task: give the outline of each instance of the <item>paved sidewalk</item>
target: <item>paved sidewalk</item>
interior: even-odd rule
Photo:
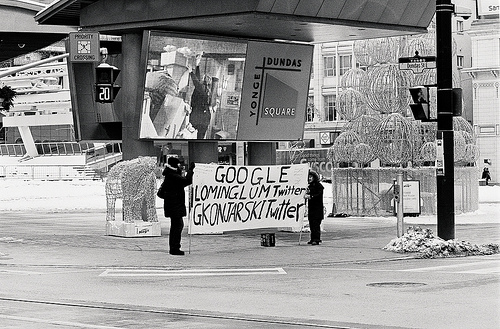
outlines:
[[[172,256],[168,254],[168,240],[169,220],[164,218],[159,209],[159,216],[162,228],[162,237],[125,238],[105,235],[105,213],[101,211],[92,212],[28,213],[19,212],[3,213],[0,234],[0,260],[4,265],[13,262],[19,264],[85,266],[113,266],[150,267],[155,266],[177,268],[232,267],[315,266],[341,263],[368,262],[414,257],[414,254],[400,254],[383,250],[384,246],[397,236],[395,218],[362,218],[358,217],[328,218],[324,221],[323,243],[318,246],[308,245],[309,233],[288,232],[269,229],[230,232],[222,234],[188,236],[186,228],[183,233],[182,249],[186,251],[186,256]],[[456,239],[478,244],[491,243],[500,243],[500,223],[482,223],[456,225]],[[259,234],[271,232],[276,233],[276,247],[261,247]],[[20,255],[6,255],[5,244],[19,247],[14,249],[9,248],[9,253],[17,251]],[[437,235],[436,225],[424,224],[421,226],[429,228]]]

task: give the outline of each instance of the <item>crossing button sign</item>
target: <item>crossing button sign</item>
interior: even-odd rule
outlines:
[[[73,32],[69,34],[69,61],[74,62],[96,62],[100,61],[100,47],[99,32]]]

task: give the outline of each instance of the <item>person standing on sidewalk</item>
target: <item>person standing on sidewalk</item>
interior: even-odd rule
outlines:
[[[174,157],[168,158],[166,166],[162,173],[165,178],[163,183],[164,187],[164,213],[165,217],[170,217],[171,223],[169,237],[169,253],[173,255],[184,255],[185,253],[181,249],[181,236],[184,225],[183,217],[187,215],[185,201],[185,193],[184,188],[192,183],[194,163],[191,164],[187,172],[186,176],[182,176],[182,168],[179,159]]]
[[[310,169],[308,177],[308,188],[305,197],[307,199],[308,207],[308,218],[310,229],[310,236],[311,238],[308,244],[315,245],[319,245],[321,241],[321,230],[320,226],[322,221],[324,218],[323,192],[324,188],[320,182],[319,175]]]
[[[491,178],[490,174],[489,169],[485,167],[482,174],[482,179],[485,179],[485,184],[487,185],[489,184],[489,180],[491,180]]]

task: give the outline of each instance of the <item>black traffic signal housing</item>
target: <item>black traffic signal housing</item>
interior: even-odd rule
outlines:
[[[101,63],[95,70],[96,74],[96,101],[102,103],[112,103],[114,100],[121,87],[114,84],[120,72],[118,68],[105,63]]]
[[[394,201],[399,203],[400,202],[401,192],[401,186],[397,184],[394,184],[394,189],[393,193]]]
[[[413,102],[410,106],[414,117],[416,120],[420,120],[424,122],[432,121],[430,118],[430,110],[429,87],[425,86],[417,86],[409,88],[409,89]]]

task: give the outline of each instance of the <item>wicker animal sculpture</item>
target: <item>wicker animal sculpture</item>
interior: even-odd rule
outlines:
[[[105,186],[107,205],[107,212],[106,221],[115,221],[115,205],[117,199],[122,199],[123,215],[123,222],[132,223],[138,220],[157,222],[158,219],[155,207],[156,197],[156,178],[155,173],[156,163],[156,159],[152,157],[141,157],[134,159],[120,162],[111,169],[108,174]]]

